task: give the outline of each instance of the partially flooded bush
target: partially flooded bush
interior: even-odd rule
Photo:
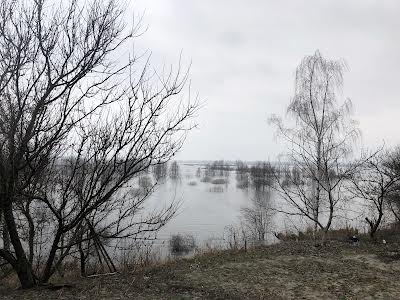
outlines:
[[[237,182],[236,187],[240,189],[247,189],[249,186],[249,181],[247,180],[241,180]]]
[[[187,184],[191,186],[196,186],[197,185],[197,181],[191,181]]]
[[[153,184],[151,178],[148,176],[140,176],[138,180],[138,183],[139,187],[143,193],[147,193],[153,188]]]
[[[195,249],[196,246],[194,237],[191,235],[187,235],[175,234],[177,235],[172,235],[169,241],[169,246],[171,254],[176,255],[180,255],[187,254]]]
[[[223,178],[218,178],[214,179],[210,182],[213,184],[226,184],[227,182],[227,180]]]
[[[203,176],[205,177],[202,177],[200,181],[203,182],[211,182],[212,178],[208,176]]]

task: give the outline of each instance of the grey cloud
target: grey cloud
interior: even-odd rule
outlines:
[[[192,61],[191,75],[193,88],[206,102],[206,107],[199,115],[200,130],[191,133],[180,155],[181,159],[210,159],[223,158],[262,159],[273,157],[282,150],[280,144],[273,141],[273,130],[265,122],[270,113],[283,114],[292,95],[295,68],[304,56],[311,54],[318,48],[325,57],[346,59],[350,69],[345,75],[344,97],[349,97],[353,100],[356,116],[359,120],[366,146],[373,146],[379,140],[386,139],[388,144],[400,143],[400,138],[395,131],[394,116],[400,109],[398,90],[400,57],[399,26],[400,1],[381,1],[363,0],[347,1],[291,0],[273,1],[255,0],[251,1],[227,0],[214,1],[210,0],[197,1],[177,0],[137,0],[133,5],[140,10],[146,9],[145,22],[149,24],[149,31],[137,41],[140,48],[153,50],[154,65],[175,63],[182,49],[187,64]]]

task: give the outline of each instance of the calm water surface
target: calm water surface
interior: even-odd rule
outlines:
[[[252,189],[241,189],[236,186],[236,171],[229,171],[228,184],[217,185],[207,182],[203,182],[196,175],[197,168],[205,166],[200,164],[194,164],[180,163],[180,180],[167,179],[164,183],[159,185],[151,196],[147,203],[151,208],[163,207],[172,201],[181,201],[180,207],[176,215],[166,226],[162,228],[157,236],[157,243],[166,245],[172,234],[188,234],[194,237],[198,245],[202,246],[206,243],[222,244],[227,233],[227,227],[233,225],[239,225],[241,220],[241,208],[251,205]],[[297,217],[289,216],[276,212],[272,218],[270,232],[295,231],[303,229],[307,226],[307,221]],[[366,227],[360,216],[362,208],[352,203],[352,212],[347,212],[345,216],[341,214],[335,219],[334,226],[342,227],[346,225],[360,227]],[[271,200],[274,206],[286,206],[273,194]],[[271,232],[268,239],[274,243],[275,239]]]

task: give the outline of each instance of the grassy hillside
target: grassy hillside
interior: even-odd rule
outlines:
[[[332,242],[326,247],[315,247],[305,242],[287,242],[243,252],[226,251],[202,255],[191,259],[186,259],[154,267],[138,272],[113,275],[95,278],[77,279],[72,282],[74,287],[52,291],[46,288],[39,288],[27,291],[4,289],[0,289],[0,299],[400,299],[400,257],[397,244],[380,245],[363,242],[357,248],[342,242]]]

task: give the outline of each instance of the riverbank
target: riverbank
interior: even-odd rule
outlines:
[[[200,255],[190,259],[184,259],[134,272],[130,272],[93,278],[80,278],[68,282],[73,287],[65,287],[58,290],[50,290],[46,288],[38,288],[28,291],[4,289],[0,290],[0,299],[400,299],[400,249],[398,243],[378,244],[362,241],[358,247],[344,242],[332,242],[326,247],[314,247],[308,242],[299,242],[291,241],[246,251],[224,251]]]

